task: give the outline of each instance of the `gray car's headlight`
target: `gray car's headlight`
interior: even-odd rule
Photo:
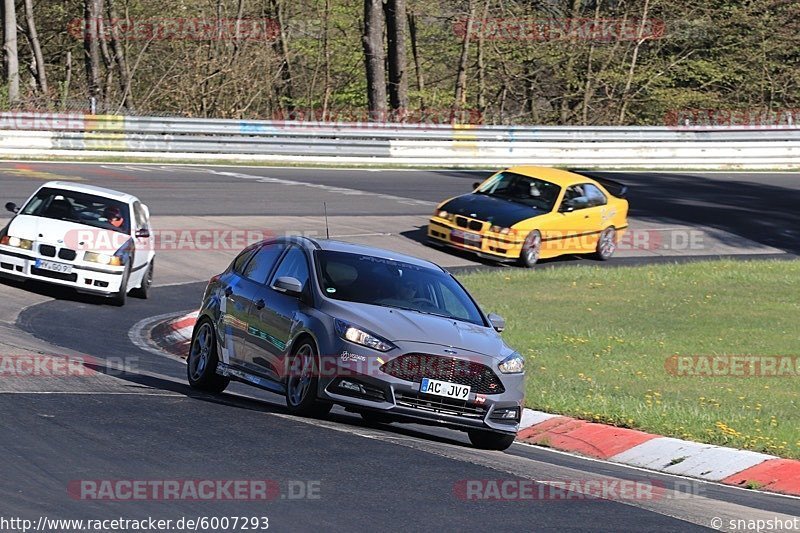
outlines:
[[[516,352],[504,359],[499,365],[499,370],[503,373],[522,373],[524,370],[524,361],[523,357]]]
[[[388,340],[339,319],[335,319],[334,325],[337,332],[343,339],[370,348],[383,352],[391,350],[394,346]]]

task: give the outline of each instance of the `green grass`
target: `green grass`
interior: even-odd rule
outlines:
[[[705,377],[675,376],[665,369],[665,360],[674,355],[800,355],[800,261],[753,261],[715,261],[614,268],[583,267],[474,273],[459,277],[487,310],[505,316],[508,326],[503,338],[526,357],[526,405],[531,408],[691,440],[749,449],[800,459],[800,377]]]

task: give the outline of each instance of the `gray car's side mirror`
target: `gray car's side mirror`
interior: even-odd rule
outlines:
[[[17,213],[19,210],[15,203],[11,202],[7,202],[5,205],[6,210],[7,210],[13,213]]]
[[[276,279],[272,286],[273,289],[291,296],[298,297],[302,296],[303,286],[299,280],[293,277],[283,276]]]
[[[143,229],[138,229],[134,235],[138,238],[149,238],[150,236],[150,231],[146,228],[141,228]]]
[[[498,332],[502,332],[505,328],[506,323],[504,318],[499,315],[495,313],[490,313],[487,317],[491,324],[494,329]]]

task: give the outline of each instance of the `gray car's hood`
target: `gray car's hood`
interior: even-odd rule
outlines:
[[[330,314],[383,337],[395,343],[405,341],[452,347],[501,359],[508,355],[511,350],[506,346],[498,333],[489,327],[485,327],[466,322],[410,311],[374,305],[350,302],[331,302]]]

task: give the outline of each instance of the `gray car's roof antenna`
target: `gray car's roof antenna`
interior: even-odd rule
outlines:
[[[326,235],[326,239],[330,239],[327,212],[327,207],[326,202],[323,202],[324,210],[325,223]]]

